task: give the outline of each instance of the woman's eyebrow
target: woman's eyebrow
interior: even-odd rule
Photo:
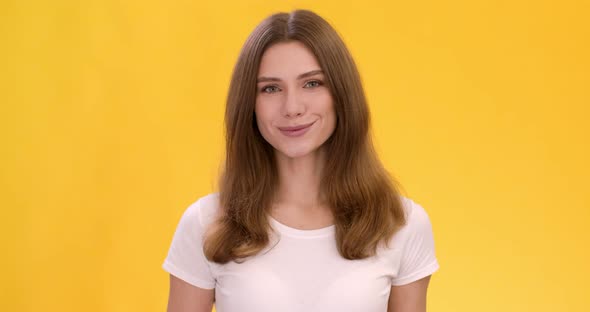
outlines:
[[[318,74],[323,74],[323,71],[320,69],[316,69],[318,70],[313,70],[299,75],[297,78],[297,80],[298,80],[311,76]],[[269,81],[281,81],[281,79],[280,78],[272,77],[266,77],[262,76],[257,78],[257,83]]]

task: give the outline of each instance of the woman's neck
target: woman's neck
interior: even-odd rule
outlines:
[[[280,205],[285,205],[302,209],[316,210],[323,206],[324,202],[320,193],[320,185],[325,159],[325,154],[322,148],[301,157],[295,158],[290,158],[282,154],[277,152],[276,158],[279,178],[279,183],[275,199],[275,204]]]

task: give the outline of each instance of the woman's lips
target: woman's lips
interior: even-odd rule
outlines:
[[[279,130],[285,135],[291,137],[297,137],[302,135],[306,133],[315,122],[316,121],[313,122],[308,124],[291,127],[279,127]]]

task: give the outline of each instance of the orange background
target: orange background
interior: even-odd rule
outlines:
[[[213,191],[223,150],[222,121],[229,76],[242,44],[255,25],[272,12],[311,8],[330,21],[341,34],[358,62],[373,116],[373,128],[378,150],[388,169],[400,180],[408,196],[424,206],[431,218],[441,270],[432,277],[429,292],[429,311],[586,311],[590,277],[588,176],[589,143],[589,2],[582,1],[315,1],[227,1],[223,2],[167,1],[3,1],[0,5],[0,36],[1,200],[2,274],[0,311],[163,311],[168,296],[168,275],[160,268],[181,213],[197,198]]]

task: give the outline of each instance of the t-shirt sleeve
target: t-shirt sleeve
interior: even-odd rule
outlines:
[[[411,283],[432,274],[440,268],[436,257],[432,227],[428,214],[420,205],[408,199],[409,204],[412,205],[411,212],[407,220],[405,240],[402,251],[399,270],[397,276],[391,279],[392,286],[399,286]]]
[[[215,280],[211,270],[210,265],[203,252],[203,243],[204,228],[202,223],[200,199],[187,208],[183,214],[178,224],[171,243],[167,256],[164,261],[162,266],[165,271],[197,287],[207,289],[211,289],[215,288]]]

